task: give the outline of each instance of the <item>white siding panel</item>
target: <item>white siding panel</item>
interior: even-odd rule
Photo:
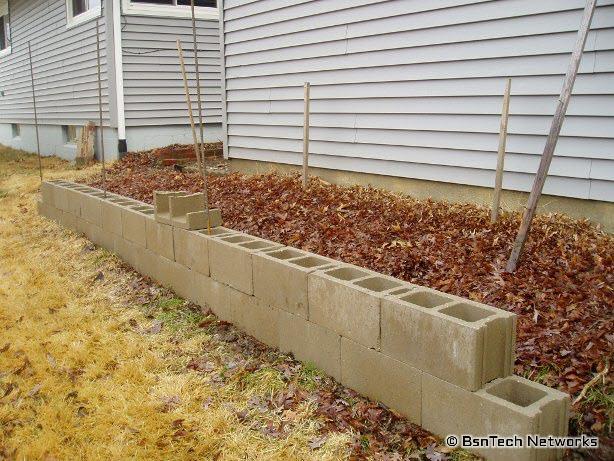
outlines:
[[[192,94],[196,95],[196,80],[193,56],[193,39],[190,19],[156,17],[122,16],[122,44],[126,126],[187,125],[189,122],[176,44],[177,37],[181,40]],[[222,110],[219,32],[219,26],[215,20],[197,20],[197,36],[199,55],[201,92],[203,96],[203,118],[206,123],[220,123]],[[196,98],[193,98],[193,107],[196,115]]]
[[[230,157],[301,164],[304,81],[312,84],[310,163],[320,167],[493,187],[500,115],[505,77],[513,77],[504,188],[529,191],[537,169],[584,8],[585,0],[432,0],[342,1],[230,0],[224,1],[225,103],[223,108],[228,124],[228,152]],[[614,0],[599,0],[574,91],[544,193],[581,198],[614,201],[611,185],[614,177]]]
[[[96,54],[96,22],[92,20],[72,28],[67,29],[65,0],[10,0],[11,54],[0,58],[0,89],[4,94],[0,99],[0,123],[33,123],[34,118],[27,43],[31,43],[39,123],[55,125],[70,124],[82,125],[91,120],[98,120],[98,84]],[[109,125],[109,116],[105,17],[100,17],[101,68],[103,95],[103,120],[105,125]]]

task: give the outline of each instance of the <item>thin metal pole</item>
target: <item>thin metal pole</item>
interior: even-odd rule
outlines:
[[[510,100],[511,84],[511,78],[508,78],[505,89],[500,126],[499,142],[495,186],[493,200],[493,205],[491,213],[491,222],[496,223],[498,219],[500,208],[500,199],[502,187],[502,183],[504,168],[504,161],[506,146]]]
[[[306,189],[308,185],[308,167],[309,145],[310,114],[310,83],[306,82],[304,85],[304,114],[303,147],[303,188]]]
[[[34,80],[32,58],[30,41],[28,41],[28,47],[29,63],[31,78],[31,82],[33,103],[34,117],[36,134],[37,150],[38,157],[39,173],[41,181],[43,181],[42,164],[40,149],[39,132],[37,113],[36,101],[35,92],[35,85]]]
[[[102,101],[101,65],[100,48],[99,25],[99,19],[96,19],[96,30],[97,52],[97,60],[98,82],[98,92],[99,114],[100,143],[101,147],[102,174],[103,192],[105,199],[107,194],[106,181],[105,153],[104,140],[103,118]]]
[[[522,221],[508,261],[506,267],[507,272],[515,271],[530,229],[543,188],[558,140],[576,78],[595,8],[596,0],[588,0],[585,7],[582,21],[579,30],[577,40],[564,81],[559,100],[552,122],[549,134],[531,192],[529,196],[526,208],[523,214]]]
[[[208,195],[208,186],[204,146],[204,132],[202,112],[202,104],[198,52],[198,45],[196,33],[195,5],[193,0],[191,0],[191,18],[192,24],[193,44],[196,78],[198,112],[200,136],[200,142],[201,162],[199,166],[201,170],[201,175],[203,179],[203,190],[208,233],[211,231]]]

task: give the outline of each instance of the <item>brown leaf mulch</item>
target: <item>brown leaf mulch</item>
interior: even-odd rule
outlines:
[[[587,221],[574,220],[561,215],[538,216],[535,220],[518,270],[511,275],[503,270],[520,220],[519,213],[504,213],[494,226],[490,222],[488,209],[473,205],[421,200],[366,187],[339,187],[312,177],[308,191],[303,191],[298,176],[232,174],[227,176],[211,178],[209,188],[211,203],[221,209],[225,226],[387,274],[415,283],[489,304],[518,314],[516,373],[570,393],[574,399],[592,378],[614,359],[614,237],[599,230]],[[154,159],[146,154],[130,154],[107,171],[107,190],[151,203],[153,190],[202,190],[202,179],[195,173],[182,173],[169,168],[156,168]],[[612,372],[588,390],[585,398],[574,407],[572,431],[611,435],[612,426]],[[101,187],[100,178],[95,178],[90,184]]]

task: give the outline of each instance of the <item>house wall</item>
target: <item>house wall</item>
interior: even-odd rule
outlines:
[[[485,187],[494,185],[500,114],[506,76],[513,79],[506,161],[503,187],[512,191],[530,190],[577,35],[585,0],[368,0],[313,1],[261,0],[225,0],[223,10],[223,40],[225,112],[227,127],[227,153],[230,158],[297,164],[302,160],[303,82],[311,82],[311,125],[310,164],[317,167]],[[599,0],[562,133],[544,190],[545,194],[613,202],[614,196],[614,0]]]
[[[82,125],[91,120],[98,120],[98,88],[96,54],[96,23],[94,20],[67,29],[65,0],[9,0],[11,24],[12,50],[10,55],[0,58],[0,89],[4,94],[0,99],[0,123],[32,123],[34,119],[28,53],[28,41],[31,42],[33,68],[36,90],[38,123],[52,125]],[[103,103],[103,116],[105,124],[109,125],[108,90],[106,64],[106,22],[103,16],[100,21],[101,62]]]
[[[181,126],[187,141],[192,143],[183,84],[176,45],[176,38],[181,39],[193,98],[193,111],[197,114],[195,75],[193,60],[193,43],[191,18],[171,18],[129,15],[122,15],[122,47],[126,124],[127,127]],[[196,22],[199,51],[200,76],[204,123],[221,125],[221,101],[219,28],[217,20],[200,20]],[[128,138],[129,149],[133,149],[133,142]],[[214,131],[206,131],[206,136],[213,135]],[[156,133],[158,128],[149,131]]]
[[[97,62],[96,57],[96,21],[92,20],[70,28],[66,24],[66,0],[9,0],[12,53],[0,58],[0,143],[16,148],[36,152],[36,143],[30,69],[28,55],[28,40],[31,45],[41,150],[42,155],[54,154],[67,158],[75,158],[76,144],[65,143],[61,125],[83,125],[90,120],[98,124],[99,116]],[[109,88],[107,74],[107,34],[106,21],[104,15],[99,20],[103,114],[103,125],[109,128],[105,134],[105,151],[112,157],[116,152],[116,131],[110,128],[112,121],[109,115]],[[21,124],[21,136],[13,138],[11,128],[12,123]]]

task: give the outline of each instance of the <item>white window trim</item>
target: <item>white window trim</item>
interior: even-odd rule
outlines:
[[[191,7],[186,5],[177,6],[173,5],[148,4],[134,3],[130,0],[122,0],[122,13],[126,15],[148,16],[182,18],[191,18]],[[219,0],[218,1],[218,8],[208,7],[195,7],[195,17],[201,19],[219,19]]]
[[[67,26],[67,30],[89,21],[93,19],[101,17],[102,11],[101,4],[94,8],[90,9],[83,13],[73,17],[72,0],[66,0]]]
[[[10,44],[7,48],[0,50],[0,58],[7,56],[10,54],[11,54],[12,49]]]

